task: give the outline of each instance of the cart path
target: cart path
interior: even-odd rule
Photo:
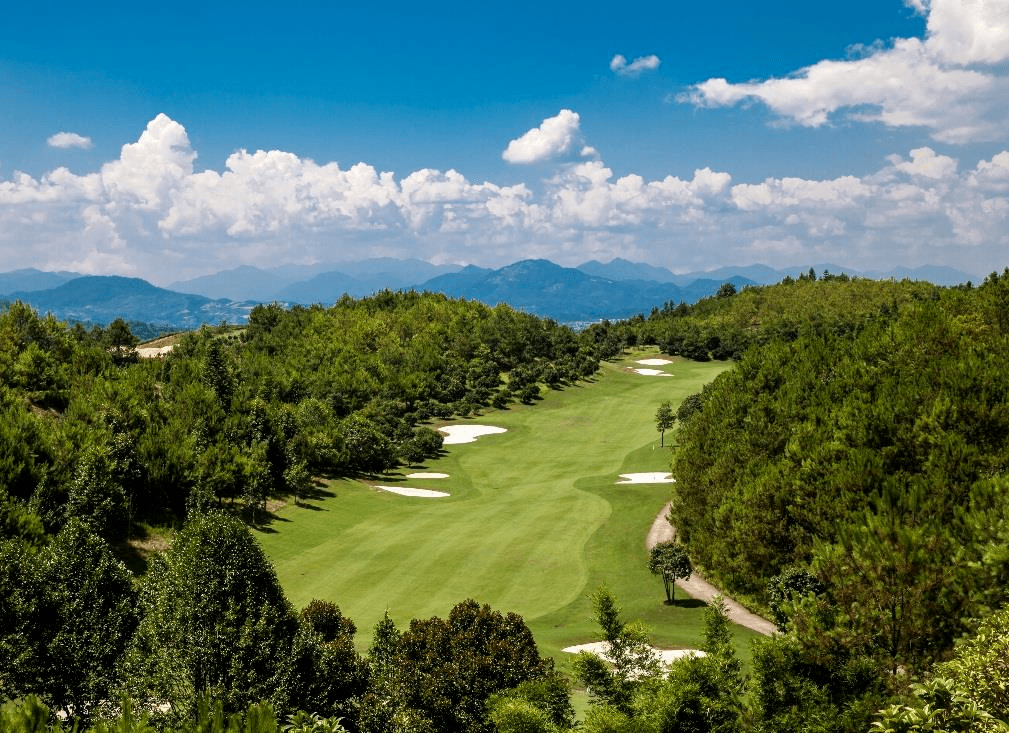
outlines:
[[[727,611],[728,618],[735,623],[765,635],[770,636],[776,632],[776,626],[771,622],[749,611],[740,604],[703,579],[695,569],[689,579],[676,581],[677,586],[688,593],[692,597],[710,603],[715,596],[722,595]],[[667,503],[654,520],[645,540],[649,552],[659,542],[674,540],[675,530],[666,518],[670,510],[671,504]]]

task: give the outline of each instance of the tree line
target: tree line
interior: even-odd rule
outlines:
[[[538,654],[522,619],[464,600],[444,619],[415,620],[402,631],[385,618],[367,655],[354,652],[355,624],[327,601],[293,610],[236,509],[254,521],[270,493],[311,493],[313,477],[379,471],[437,450],[441,443],[423,422],[514,400],[534,401],[540,389],[584,377],[626,345],[653,343],[688,357],[676,333],[695,340],[695,358],[736,358],[735,366],[675,409],[673,522],[692,561],[724,587],[776,620],[780,634],[755,642],[747,679],[727,642],[727,621],[717,604],[708,609],[704,652],[662,671],[647,661],[644,630],[621,619],[615,600],[600,591],[594,606],[611,659],[580,657],[573,670],[593,701],[582,727],[587,733],[658,733],[662,731],[911,731],[1004,730],[1009,717],[1005,671],[1007,547],[1005,455],[1009,438],[1009,271],[961,289],[811,275],[764,288],[722,293],[691,308],[670,307],[620,323],[602,322],[580,334],[515,311],[424,294],[385,294],[323,308],[258,307],[244,333],[212,328],[188,335],[167,358],[140,362],[107,334],[69,328],[16,303],[0,316],[0,488],[0,695],[11,699],[0,718],[17,731],[55,727],[50,708],[121,730],[274,729],[377,732],[452,731],[556,733],[574,726],[566,681]],[[140,523],[169,521],[182,525],[173,543],[138,579],[110,549]],[[689,571],[656,560],[653,570],[671,583]],[[656,415],[660,431],[673,425],[671,405]]]
[[[671,519],[697,565],[721,586],[777,620],[781,634],[755,646],[753,675],[761,730],[866,731],[877,712],[890,703],[891,715],[879,730],[947,730],[920,726],[921,711],[943,700],[963,711],[979,681],[952,683],[944,675],[960,641],[1006,603],[1009,478],[1006,461],[1009,449],[1009,272],[989,276],[979,287],[938,288],[919,284],[806,279],[724,297],[727,305],[704,304],[694,328],[703,329],[717,310],[727,334],[748,333],[749,344],[735,364],[682,406],[673,462],[674,487]],[[789,313],[799,317],[798,327],[769,337]],[[1001,700],[994,711],[1006,722],[1009,709]],[[860,293],[846,314],[834,308]],[[754,316],[757,301],[772,309]]]
[[[136,339],[121,320],[104,329],[72,328],[17,302],[0,314],[0,526],[4,536],[38,544],[73,518],[84,520],[102,538],[119,543],[144,524],[178,525],[193,511],[226,505],[242,508],[253,522],[261,519],[267,498],[274,495],[302,497],[313,491],[315,477],[377,473],[438,454],[442,440],[428,422],[515,402],[533,403],[544,388],[558,388],[594,373],[604,352],[595,342],[555,323],[501,306],[495,308],[433,294],[385,292],[359,300],[345,298],[329,308],[256,306],[244,331],[223,326],[186,334],[164,358],[137,360]]]
[[[68,326],[17,301],[0,315],[0,697],[20,700],[3,720],[38,719],[44,707],[85,723],[137,711],[158,727],[182,730],[199,720],[227,727],[232,715],[329,722],[351,731],[491,730],[484,708],[488,696],[529,681],[528,695],[553,699],[552,720],[568,717],[550,661],[541,659],[523,619],[465,600],[445,619],[416,620],[403,632],[388,623],[376,631],[377,647],[364,657],[353,648],[354,625],[334,604],[317,600],[301,611],[292,609],[245,523],[262,520],[267,497],[311,497],[319,478],[379,473],[439,454],[443,440],[429,422],[539,399],[542,389],[558,389],[593,374],[610,350],[546,318],[435,294],[383,292],[366,299],[343,298],[331,307],[256,306],[245,329],[223,326],[186,334],[160,359],[137,359],[135,336],[121,319],[106,328]],[[142,537],[151,525],[171,534],[170,548],[130,571],[127,539]]]

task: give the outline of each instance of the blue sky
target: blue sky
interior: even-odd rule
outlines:
[[[526,257],[547,257],[565,265],[619,256],[683,271],[759,262],[780,266],[831,262],[861,269],[944,263],[979,275],[1009,265],[1009,0],[871,0],[838,4],[783,2],[643,3],[384,3],[378,6],[296,1],[283,3],[246,2],[237,10],[186,2],[150,8],[120,3],[23,5],[6,9],[0,39],[0,270],[24,267],[138,275],[162,284],[243,264],[261,266],[392,256],[496,266]]]

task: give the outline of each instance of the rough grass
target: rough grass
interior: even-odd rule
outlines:
[[[654,645],[671,648],[698,646],[704,605],[679,595],[680,604],[666,606],[661,580],[649,574],[644,539],[652,521],[667,499],[671,485],[616,485],[619,473],[668,470],[675,430],[666,434],[667,449],[660,449],[653,416],[661,401],[677,403],[715,377],[727,365],[677,360],[665,368],[674,378],[647,377],[627,372],[635,359],[656,355],[640,350],[604,367],[592,381],[549,394],[534,407],[515,406],[503,411],[489,411],[472,422],[506,427],[507,433],[482,437],[475,443],[448,446],[442,458],[375,481],[451,492],[451,498],[413,498],[382,492],[359,480],[329,483],[331,495],[304,507],[285,506],[260,539],[293,603],[300,609],[315,597],[333,601],[358,624],[360,648],[368,646],[373,628],[386,610],[401,629],[412,619],[446,615],[454,604],[468,597],[524,616],[542,650],[566,669],[569,660],[562,647],[599,639],[588,596],[601,584],[611,589],[629,618],[642,619],[652,628]],[[405,480],[403,475],[417,470],[447,472],[449,479]],[[740,655],[748,660],[748,630],[736,629]]]

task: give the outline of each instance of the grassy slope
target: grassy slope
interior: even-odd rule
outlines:
[[[335,495],[308,508],[287,506],[261,540],[291,600],[299,608],[315,597],[334,601],[358,624],[360,646],[367,646],[372,629],[385,610],[402,629],[412,619],[446,614],[455,603],[470,596],[499,610],[520,612],[532,629],[543,652],[566,666],[561,647],[598,639],[588,595],[602,583],[620,600],[627,618],[642,618],[652,627],[655,644],[666,647],[696,647],[700,640],[702,605],[693,601],[665,607],[661,581],[647,572],[644,539],[651,522],[668,497],[668,485],[616,485],[620,472],[668,470],[669,452],[659,449],[653,414],[661,400],[677,402],[714,377],[725,365],[680,361],[665,368],[674,378],[646,377],[627,372],[628,360],[652,355],[640,351],[621,363],[606,364],[595,381],[547,395],[538,405],[491,412],[473,422],[503,426],[509,432],[480,438],[476,443],[448,446],[445,457],[427,463],[422,470],[449,473],[450,479],[405,481],[401,476],[387,476],[382,482],[451,491],[451,498],[427,499],[397,496],[356,481],[333,482],[330,487]],[[741,656],[747,657],[748,630],[737,630]]]

